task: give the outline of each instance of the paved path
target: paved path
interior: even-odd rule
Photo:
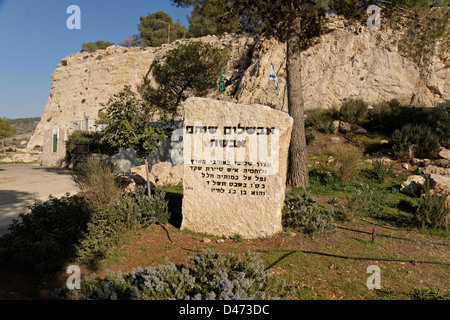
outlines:
[[[29,213],[28,206],[34,204],[36,200],[47,201],[49,194],[59,198],[68,192],[72,194],[79,192],[71,177],[70,171],[58,168],[46,168],[39,165],[41,164],[13,164],[11,165],[0,165],[0,235],[4,234],[13,219],[18,217],[20,213]]]

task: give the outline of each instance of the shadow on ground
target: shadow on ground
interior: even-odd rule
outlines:
[[[165,197],[168,202],[169,211],[171,214],[171,218],[170,216],[169,223],[172,224],[175,228],[179,229],[181,227],[182,219],[182,201],[183,195],[179,193],[171,192],[166,192],[166,197]]]
[[[64,175],[72,175],[72,171],[69,170],[64,168],[52,167],[36,167],[32,170],[42,171]]]

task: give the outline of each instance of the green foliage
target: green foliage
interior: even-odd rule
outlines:
[[[42,273],[58,271],[62,270],[66,264],[79,259],[87,263],[105,257],[109,248],[117,243],[126,230],[142,228],[154,223],[167,223],[170,216],[164,192],[157,190],[151,198],[147,197],[144,189],[140,189],[134,194],[122,193],[115,202],[107,205],[96,203],[90,203],[82,196],[68,196],[60,198],[50,197],[48,201],[31,205],[31,212],[27,214],[20,214],[19,219],[15,219],[9,228],[9,232],[0,238],[0,258],[3,264],[7,264],[12,267]]]
[[[351,100],[345,101],[342,105],[340,109],[340,116],[342,121],[348,122],[352,124],[361,124],[366,117],[368,113],[368,104],[359,98],[358,100]]]
[[[154,46],[152,47],[160,46],[163,44],[167,44],[169,40],[169,25],[170,27],[170,43],[180,38],[184,37],[187,31],[180,21],[173,22],[172,17],[164,11],[159,11],[154,13],[150,13],[146,16],[140,16],[140,23],[138,27],[140,33],[139,38],[142,46]]]
[[[12,125],[10,120],[6,118],[0,118],[0,139],[3,139],[15,134],[16,132],[16,128]]]
[[[197,4],[194,5],[190,16],[188,16],[189,28],[189,34],[193,37],[200,37],[208,35],[219,35],[226,32],[233,33],[240,31],[239,18],[232,8],[232,3],[228,0],[221,0],[217,1],[211,0],[204,0],[201,6]]]
[[[132,194],[125,192],[121,193],[114,202],[107,205],[93,204],[92,207],[91,218],[86,228],[85,235],[78,245],[77,256],[86,262],[105,257],[109,248],[116,244],[123,234],[125,230],[134,230],[147,227],[151,224],[158,223],[164,224],[168,222],[170,215],[168,211],[168,203],[164,198],[166,194],[162,191],[157,190],[150,198],[146,195],[145,188],[137,188],[136,193]]]
[[[78,130],[71,133],[65,143],[66,147],[66,160],[70,162],[75,151],[75,146],[77,142],[80,143],[84,142],[89,144],[89,152],[93,153],[97,153],[111,155],[115,153],[118,149],[112,147],[106,143],[101,141],[103,136],[103,132],[90,132]]]
[[[391,177],[394,173],[392,167],[393,169],[393,165],[392,163],[389,167],[384,161],[380,160],[376,160],[371,163],[371,168],[362,170],[362,174],[367,178],[373,180],[374,180],[380,183],[384,183],[387,178]]]
[[[430,108],[426,107],[410,107],[402,106],[396,99],[376,105],[375,105],[367,125],[372,130],[379,130],[389,134],[392,134],[395,130],[400,129],[407,125],[414,125],[427,126],[433,129],[434,133],[439,137],[440,141],[444,141],[450,138],[450,102],[446,102],[439,104],[435,107]]]
[[[130,86],[125,86],[123,90],[110,99],[106,105],[102,104],[103,108],[101,111],[105,112],[110,120],[109,124],[102,133],[101,143],[105,143],[113,148],[122,149],[133,148],[136,152],[138,160],[142,160],[157,151],[159,141],[166,138],[169,128],[169,121],[166,117],[161,117],[157,125],[149,123],[155,112],[155,108],[145,101],[137,98],[136,94],[132,91]]]
[[[336,227],[334,219],[334,213],[333,209],[327,209],[321,206],[316,198],[310,196],[310,195],[306,190],[302,193],[288,194],[285,200],[285,206],[283,210],[283,216],[282,221],[284,227],[299,229],[304,233],[312,235],[315,234],[319,234],[333,229]]]
[[[93,42],[83,43],[82,46],[81,52],[90,52],[88,53],[94,52],[98,50],[105,49],[109,47],[110,46],[114,45],[114,43],[106,41],[101,40],[97,40],[99,41]]]
[[[420,197],[417,209],[415,213],[415,217],[417,225],[421,227],[441,228],[446,229],[448,228],[448,219],[450,215],[450,207],[446,203],[447,195],[440,195],[436,193],[432,193],[428,184],[424,184],[424,195]]]
[[[144,82],[139,88],[139,92],[143,98],[151,104],[156,106],[168,113],[175,114],[179,104],[189,96],[205,96],[209,89],[217,87],[220,73],[228,60],[229,54],[228,49],[221,49],[213,45],[196,41],[193,41],[182,45],[170,51],[167,56],[164,62],[157,60],[153,62],[151,67],[152,73],[158,87],[154,88],[148,79],[144,77]]]
[[[0,238],[0,254],[2,262],[17,268],[43,273],[62,269],[66,263],[76,257],[77,244],[83,237],[91,212],[88,203],[80,196],[67,196],[60,198],[50,197],[48,201],[41,203],[36,203],[30,207],[31,213],[22,214],[9,226],[9,232]]]
[[[410,159],[410,148],[414,145],[416,146],[413,150],[414,156],[421,158],[426,158],[435,159],[438,155],[440,151],[439,139],[437,135],[433,133],[431,129],[427,126],[413,125],[415,126],[407,125],[400,130],[396,130],[392,136],[393,148],[394,156],[400,159]]]
[[[379,215],[382,210],[383,212],[383,205],[385,201],[385,196],[381,193],[375,193],[373,188],[368,184],[367,184],[356,189],[348,200],[345,208],[346,210],[344,214],[349,221],[356,217],[364,217],[371,216],[373,217]]]
[[[423,289],[415,289],[411,295],[413,300],[450,300],[450,294],[440,294],[439,290],[432,287],[431,288]]]
[[[98,114],[98,116],[95,122],[95,124],[109,124],[111,120],[111,119],[105,111],[99,111]]]
[[[113,168],[105,161],[93,159],[90,159],[82,165],[80,169],[74,171],[72,176],[73,180],[87,201],[94,204],[105,205],[115,202],[120,193],[120,189],[115,180],[115,176],[113,173]]]
[[[321,132],[329,134],[333,134],[338,130],[333,123],[337,118],[336,114],[333,110],[315,109],[308,114],[305,123],[305,128],[313,128]]]
[[[178,268],[172,263],[155,267],[149,267],[126,274],[119,273],[115,274],[111,272],[103,280],[95,275],[88,278],[81,285],[81,290],[58,289],[53,292],[54,298],[69,300],[158,300],[166,299],[189,300],[246,300],[279,298],[290,294],[290,288],[284,282],[278,281],[269,275],[255,253],[248,251],[242,260],[231,253],[224,255],[207,249],[202,252],[190,257],[186,267]]]
[[[362,160],[362,154],[361,150],[357,147],[353,145],[349,144],[338,144],[330,151],[335,160],[337,169],[335,173],[341,181],[350,181],[357,177],[359,173],[360,169],[360,165]]]

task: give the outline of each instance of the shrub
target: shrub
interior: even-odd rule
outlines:
[[[136,195],[122,193],[116,203],[104,204],[90,202],[79,196],[67,196],[60,199],[51,197],[47,202],[33,204],[30,214],[22,214],[15,220],[9,228],[9,233],[0,238],[0,255],[3,261],[10,263],[14,268],[22,268],[40,273],[58,271],[62,269],[68,262],[80,258],[84,262],[90,262],[105,256],[108,249],[117,242],[126,230],[145,227],[153,223],[166,223],[170,217],[164,192],[157,190],[150,199],[145,194],[145,190],[139,189]]]
[[[178,268],[172,263],[155,267],[149,267],[126,274],[119,273],[115,274],[111,273],[102,279],[95,275],[88,278],[82,283],[80,290],[59,289],[54,291],[53,296],[58,299],[75,300],[84,300],[88,299],[101,300],[152,300],[156,299],[199,300],[214,300],[237,299],[241,300],[260,299],[269,299],[289,294],[289,288],[282,283],[269,276],[269,272],[265,270],[264,266],[255,253],[248,251],[243,259],[239,259],[232,253],[225,255],[208,250],[203,250],[203,252],[190,257],[186,267]]]
[[[368,169],[363,170],[363,174],[366,178],[377,181],[377,182],[382,183],[389,177],[393,176],[393,164],[389,165],[391,166],[386,165],[384,161],[380,160],[374,160],[371,165],[372,167]]]
[[[94,153],[98,153],[110,155],[115,153],[116,149],[112,147],[105,143],[101,142],[101,139],[103,135],[103,132],[90,132],[78,130],[70,134],[65,144],[66,146],[66,161],[71,161],[73,155],[75,151],[75,142],[84,142],[89,144],[89,152]]]
[[[285,205],[283,212],[283,226],[298,229],[307,234],[319,234],[332,229],[335,228],[334,215],[333,209],[326,209],[319,205],[317,198],[312,198],[306,191],[302,194],[292,194],[286,196]]]
[[[394,156],[400,159],[406,159],[410,158],[410,148],[415,144],[414,152],[414,156],[421,158],[429,158],[433,159],[437,157],[440,151],[439,139],[437,135],[433,133],[431,129],[427,126],[420,126],[416,125],[412,126],[408,125],[399,130],[396,130],[392,136],[393,148]]]
[[[361,124],[366,117],[368,113],[368,104],[363,101],[364,100],[349,100],[343,103],[340,109],[340,114],[341,120],[354,124]]]
[[[383,205],[385,200],[383,195],[379,193],[375,193],[372,187],[367,184],[355,190],[352,195],[347,201],[346,210],[347,218],[350,220],[355,217],[373,216],[377,216],[383,209]]]
[[[448,229],[448,218],[450,214],[450,207],[446,203],[447,195],[440,195],[436,193],[432,193],[428,184],[426,183],[424,186],[424,195],[419,198],[418,205],[417,209],[415,213],[415,219],[418,226],[423,227],[441,228]]]
[[[102,160],[95,159],[91,159],[82,165],[80,169],[75,171],[72,176],[75,183],[79,188],[83,195],[89,202],[102,205],[106,205],[116,200],[120,193],[120,188],[115,180],[115,176],[111,167],[108,163]]]
[[[357,147],[353,145],[349,144],[339,144],[332,149],[331,153],[337,162],[337,174],[341,181],[348,181],[352,180],[356,177],[359,172],[360,166],[362,159],[362,154],[361,150]]]
[[[334,124],[335,116],[332,110],[316,109],[309,113],[305,121],[305,128],[313,128],[319,131],[324,133],[331,134],[336,132],[338,128],[336,128]]]
[[[9,228],[9,232],[0,238],[0,253],[3,259],[16,268],[23,268],[40,273],[54,271],[63,268],[68,261],[76,257],[77,245],[82,239],[88,222],[90,218],[90,209],[88,203],[80,196],[67,196],[60,198],[49,197],[49,200],[43,203],[37,203],[30,207],[31,212],[27,214],[21,214],[18,219],[15,219]]]
[[[165,199],[165,195],[164,191],[156,190],[150,199],[146,194],[145,189],[141,187],[136,189],[136,194],[132,194],[125,192],[121,193],[116,202],[106,205],[94,204],[91,219],[88,224],[83,238],[78,247],[77,255],[85,261],[105,257],[109,248],[117,242],[126,230],[132,230],[146,227],[154,223],[166,224],[171,216],[168,210],[168,203]]]

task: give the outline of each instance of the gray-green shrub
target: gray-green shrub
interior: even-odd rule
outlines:
[[[225,255],[211,250],[203,250],[202,252],[190,257],[186,267],[177,268],[173,263],[169,263],[155,267],[149,267],[126,274],[119,273],[117,274],[111,273],[103,279],[94,275],[82,282],[80,290],[57,289],[53,292],[53,296],[58,299],[73,300],[157,300],[166,299],[189,300],[246,300],[280,298],[290,293],[290,289],[286,284],[271,277],[256,253],[247,251],[243,259],[240,259],[231,253]]]
[[[321,233],[332,230],[336,227],[333,208],[327,209],[321,206],[316,198],[310,196],[310,195],[306,190],[302,193],[292,194],[287,194],[285,201],[285,206],[283,210],[282,222],[284,227],[294,228],[311,235]]]

